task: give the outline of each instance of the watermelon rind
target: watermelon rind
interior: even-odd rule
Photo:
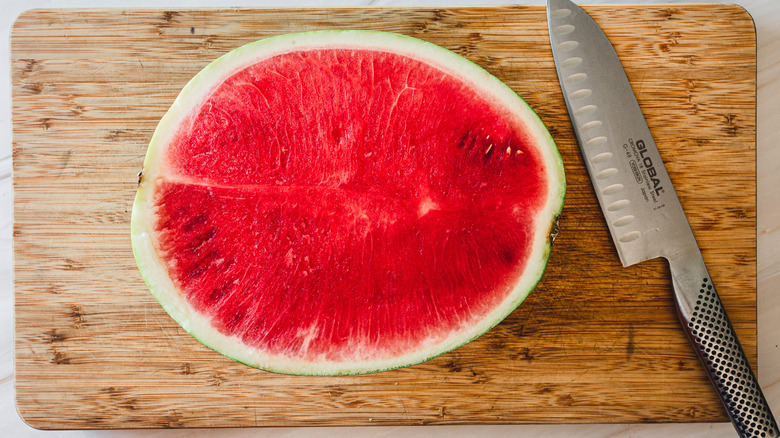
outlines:
[[[523,302],[540,281],[547,266],[565,196],[566,185],[562,160],[555,143],[542,121],[529,105],[511,88],[478,65],[455,53],[432,43],[396,33],[361,30],[332,30],[287,34],[268,38],[242,46],[220,57],[208,65],[189,81],[160,121],[150,141],[132,211],[131,236],[133,251],[140,272],[150,291],[162,307],[183,329],[205,346],[243,364],[272,372],[297,375],[351,375],[378,372],[418,364],[464,345],[484,334],[504,319]],[[227,336],[213,327],[207,317],[194,310],[180,294],[155,246],[153,237],[154,209],[152,199],[165,148],[192,109],[206,98],[226,77],[262,59],[296,50],[334,47],[363,48],[396,53],[426,62],[472,85],[489,100],[504,108],[526,126],[535,140],[547,170],[549,190],[545,204],[537,216],[531,254],[524,272],[507,299],[483,318],[480,322],[434,346],[389,359],[369,360],[348,363],[323,361],[308,362],[286,357],[278,357],[248,346],[235,336]]]

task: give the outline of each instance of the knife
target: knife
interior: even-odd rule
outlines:
[[[669,262],[678,316],[740,437],[780,437],[780,432],[716,291],[694,236],[626,75],[617,55],[605,34],[587,13],[569,0],[547,0],[547,14],[550,38],[556,70],[577,140],[614,244],[624,268],[659,256]]]

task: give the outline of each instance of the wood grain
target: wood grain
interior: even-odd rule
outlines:
[[[658,259],[625,269],[620,266],[577,149],[552,62],[543,6],[451,9],[387,8],[363,9],[31,10],[15,21],[11,40],[14,185],[15,363],[17,408],[28,424],[45,429],[347,425],[726,421],[726,416],[676,319],[667,267]],[[134,264],[129,237],[130,210],[147,144],[156,124],[186,82],[212,60],[243,44],[274,34],[331,28],[363,28],[399,32],[434,42],[468,57],[509,84],[536,109],[558,143],[567,172],[568,192],[559,236],[544,280],[519,309],[483,337],[461,348],[414,367],[364,376],[315,378],[276,375],[237,364],[199,344],[170,319],[148,292]],[[755,33],[751,17],[738,6],[699,4],[587,8],[613,42],[631,80],[730,317],[752,363],[756,359]]]

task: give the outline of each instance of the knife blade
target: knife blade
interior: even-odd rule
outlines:
[[[554,62],[576,138],[614,244],[623,266],[630,266],[652,258],[662,257],[669,262],[677,311],[683,326],[739,435],[743,437],[779,437],[780,431],[718,296],[693,233],[619,58],[604,32],[584,10],[568,0],[547,0],[547,18]]]

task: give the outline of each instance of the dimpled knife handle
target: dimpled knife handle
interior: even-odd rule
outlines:
[[[780,437],[780,431],[737,337],[702,260],[676,272],[672,265],[673,280],[681,320],[697,353],[720,397],[740,437],[758,437],[775,438]]]

